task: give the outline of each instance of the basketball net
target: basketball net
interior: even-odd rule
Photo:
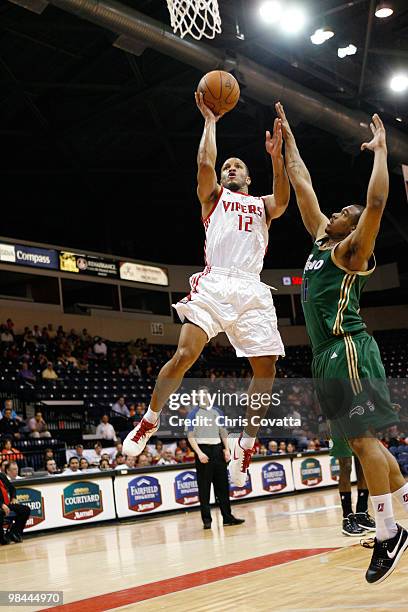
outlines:
[[[215,35],[221,33],[221,21],[218,4],[218,0],[167,0],[168,9],[171,17],[171,23],[174,33],[178,33],[182,39],[188,34],[199,41],[203,36],[210,39],[214,39]]]

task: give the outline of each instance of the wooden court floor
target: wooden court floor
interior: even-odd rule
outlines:
[[[213,530],[203,531],[198,511],[194,512],[80,529],[28,538],[23,544],[0,548],[0,590],[63,590],[64,606],[54,609],[63,612],[97,612],[107,610],[143,611],[166,610],[197,612],[272,610],[279,612],[367,611],[371,612],[408,611],[408,552],[402,559],[397,569],[389,579],[376,587],[365,582],[364,574],[372,552],[359,546],[359,539],[343,536],[340,531],[341,515],[337,490],[331,490],[309,492],[295,496],[241,504],[234,506],[234,514],[247,520],[243,526],[223,528],[218,512],[213,510]],[[395,502],[396,515],[403,524],[408,525],[408,518]],[[8,610],[45,610],[38,607],[7,607]]]

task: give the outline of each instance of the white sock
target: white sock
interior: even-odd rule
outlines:
[[[404,508],[405,511],[408,512],[408,483],[405,483],[401,488],[394,492],[394,493],[402,504]]]
[[[149,406],[143,418],[144,418],[150,423],[155,424],[160,416],[161,410],[158,412],[153,411]]]
[[[244,430],[241,440],[240,439],[240,444],[241,448],[246,449],[252,449],[255,443],[256,438],[248,436]]]
[[[394,537],[398,530],[394,517],[392,502],[392,494],[388,493],[383,495],[371,496],[371,500],[374,512],[376,525],[376,537],[378,541],[382,541],[390,539]]]

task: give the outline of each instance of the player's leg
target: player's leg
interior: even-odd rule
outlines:
[[[231,460],[229,468],[231,480],[236,485],[241,487],[245,485],[247,475],[247,471],[253,452],[253,448],[258,430],[260,426],[259,420],[264,417],[269,407],[270,403],[266,402],[260,402],[259,399],[262,395],[266,399],[266,394],[270,397],[272,392],[272,388],[276,372],[276,367],[277,355],[268,355],[270,356],[248,357],[254,374],[248,389],[248,396],[249,400],[246,415],[246,424],[243,432],[240,437],[229,436],[229,444],[231,456]],[[256,398],[255,407],[253,407],[252,397]]]
[[[170,360],[162,367],[157,378],[148,410],[141,421],[128,435],[123,443],[123,453],[132,456],[137,456],[143,451],[149,438],[158,431],[160,413],[169,396],[177,390],[181,383],[185,373],[197,360],[208,340],[207,335],[199,326],[191,323],[185,323],[182,327],[176,352]]]
[[[369,493],[363,470],[360,462],[357,456],[355,456],[354,461],[357,479],[357,500],[355,516],[358,525],[362,528],[368,531],[375,531],[375,522],[368,512],[368,497]]]

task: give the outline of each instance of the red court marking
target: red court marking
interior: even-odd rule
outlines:
[[[155,582],[130,588],[115,592],[104,594],[46,609],[42,612],[51,612],[57,609],[63,612],[102,612],[141,601],[226,579],[293,561],[336,550],[338,548],[319,548],[315,549],[298,549],[281,551],[266,555],[232,563]]]

